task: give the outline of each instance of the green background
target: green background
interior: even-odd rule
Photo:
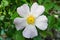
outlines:
[[[60,36],[59,37],[60,33],[60,0],[0,0],[0,40],[51,40],[56,39],[54,40],[59,40]],[[46,11],[45,9],[44,15],[46,15],[48,19],[48,26],[47,30],[44,31],[37,29],[38,31],[38,36],[31,39],[24,38],[22,35],[22,31],[24,30],[17,31],[14,24],[13,23],[13,22],[16,17],[20,17],[18,14],[16,9],[22,5],[26,3],[27,4],[28,4],[30,8],[34,2],[36,2],[40,5],[46,6],[45,7]],[[53,15],[58,15],[58,18],[57,18]]]

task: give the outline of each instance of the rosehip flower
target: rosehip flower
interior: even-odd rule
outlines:
[[[22,33],[25,38],[32,38],[39,35],[38,34],[36,27],[40,29],[41,30],[46,30],[46,29],[48,25],[47,21],[48,21],[47,17],[44,15],[41,14],[45,11],[45,10],[44,6],[40,5],[39,6],[36,2],[32,4],[34,5],[31,6],[31,10],[27,4],[23,4],[22,6],[17,8],[17,10],[18,14],[23,18],[18,18],[14,19],[14,23],[16,27],[17,30],[21,30],[24,29],[24,31]]]

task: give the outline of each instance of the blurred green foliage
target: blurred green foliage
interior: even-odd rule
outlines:
[[[47,30],[43,31],[38,29],[38,33],[40,34],[36,37],[32,39],[30,39],[30,40],[42,40],[43,39],[45,40],[47,39],[48,40],[48,39],[53,39],[53,38],[55,39],[55,35],[54,35],[56,30],[57,31],[60,32],[60,0],[0,0],[0,40],[6,39],[5,40],[29,40],[29,39],[27,39],[22,36],[22,31],[17,31],[14,24],[13,24],[13,22],[16,17],[19,17],[19,16],[16,10],[20,6],[26,3],[31,7],[32,4],[35,2],[37,2],[39,5],[44,5],[46,10],[45,10],[44,15],[46,15],[48,19],[48,27]],[[56,18],[54,15],[58,15],[58,18]],[[4,32],[2,33],[2,31]],[[4,31],[3,31],[4,30]],[[49,37],[49,38],[48,37]],[[48,38],[48,39],[47,39]]]

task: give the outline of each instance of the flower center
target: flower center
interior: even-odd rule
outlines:
[[[35,20],[35,19],[31,14],[28,18],[27,16],[27,23],[30,24],[34,24]]]

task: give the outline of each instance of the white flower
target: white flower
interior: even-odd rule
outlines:
[[[20,16],[22,16],[22,18],[18,18],[14,19],[14,23],[16,27],[17,30],[21,30],[21,29],[25,28],[23,32],[23,36],[26,38],[32,38],[38,35],[36,28],[37,27],[38,28],[41,30],[45,30],[46,29],[48,24],[47,25],[47,21],[48,21],[46,16],[41,14],[43,13],[45,9],[44,6],[40,5],[39,6],[35,1],[35,4],[34,2],[32,6],[30,10],[27,4],[22,5],[22,6],[17,8],[17,11]],[[36,27],[35,27],[35,26],[36,26]]]

